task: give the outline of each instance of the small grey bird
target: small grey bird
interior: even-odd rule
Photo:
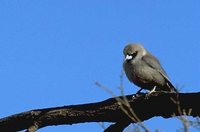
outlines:
[[[136,93],[138,93],[143,89],[145,89],[150,90],[149,94],[155,91],[162,91],[177,92],[176,88],[173,86],[168,77],[166,73],[162,67],[158,59],[156,58],[147,51],[142,45],[138,44],[127,44],[129,45],[125,46],[123,53],[124,53],[125,59],[123,65],[127,78],[136,85],[140,87],[141,89]]]

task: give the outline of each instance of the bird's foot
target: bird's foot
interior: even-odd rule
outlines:
[[[154,86],[154,87],[150,92],[145,95],[145,99],[148,99],[149,98],[151,94],[156,92],[156,86]]]
[[[132,98],[133,100],[138,98],[139,96],[140,98],[140,94],[137,94],[137,93],[133,95]]]
[[[136,92],[137,93],[133,95],[132,98],[133,100],[139,97],[140,97],[142,89],[142,88]]]

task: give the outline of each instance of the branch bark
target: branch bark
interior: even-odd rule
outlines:
[[[113,131],[121,131],[131,123],[141,122],[156,116],[160,116],[164,118],[170,118],[174,116],[187,115],[195,117],[200,115],[200,109],[199,104],[200,96],[200,92],[196,93],[163,93],[159,92],[154,94],[147,98],[146,98],[145,94],[141,94],[136,98],[132,99],[133,95],[122,96],[108,99],[104,101],[95,103],[83,104],[58,107],[41,109],[37,109],[13,115],[0,119],[0,131],[21,131],[19,130],[35,131],[40,128],[53,125],[60,125],[65,124],[69,125],[77,123],[94,122],[112,122],[117,124],[112,125],[104,131],[110,132]]]

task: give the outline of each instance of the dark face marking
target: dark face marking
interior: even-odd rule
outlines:
[[[128,62],[132,60],[136,57],[138,52],[136,51],[131,54],[127,53],[125,57],[126,61],[128,61]]]
[[[135,51],[135,52],[131,54],[133,60],[137,55],[138,51]]]

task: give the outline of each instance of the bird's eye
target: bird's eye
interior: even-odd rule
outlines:
[[[134,58],[135,58],[138,52],[137,51],[133,53],[130,55]]]

